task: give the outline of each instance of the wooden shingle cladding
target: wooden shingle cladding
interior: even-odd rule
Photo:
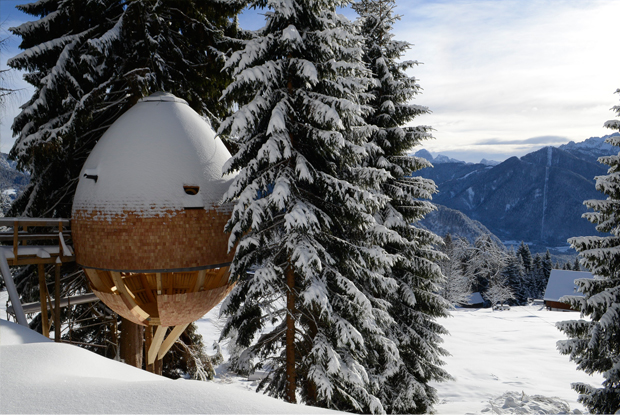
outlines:
[[[97,212],[75,211],[72,218],[73,237],[76,254],[76,262],[84,267],[91,268],[122,271],[178,270],[187,269],[217,267],[229,264],[235,252],[227,252],[228,235],[224,233],[224,227],[230,216],[230,211],[222,208],[202,209],[187,209],[167,212],[162,216],[146,216],[131,212],[105,219]]]

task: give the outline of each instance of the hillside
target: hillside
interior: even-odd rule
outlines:
[[[449,233],[449,234],[466,238],[472,245],[476,239],[483,235],[491,235],[491,237],[497,244],[501,245],[502,241],[493,234],[483,225],[479,222],[468,217],[460,211],[440,205],[436,205],[437,209],[427,215],[419,224],[423,227],[442,237]]]

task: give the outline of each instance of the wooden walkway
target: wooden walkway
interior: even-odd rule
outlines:
[[[54,264],[55,268],[55,288],[54,299],[60,299],[60,267],[63,263],[76,261],[73,250],[67,242],[71,240],[70,219],[27,218],[1,217],[0,222],[0,252],[0,270],[6,285],[12,305],[12,309],[19,324],[29,326],[10,271],[10,266],[38,265],[40,296],[40,308],[42,315],[43,334],[49,337],[50,321],[48,315],[48,309],[54,304],[52,316],[54,321],[60,321],[60,310],[62,301],[52,301],[50,297],[45,279],[45,265]],[[54,324],[56,341],[60,341],[60,324]],[[32,303],[29,308],[30,313],[32,308]]]

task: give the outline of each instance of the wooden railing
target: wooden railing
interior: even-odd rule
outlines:
[[[70,219],[22,218],[0,217],[0,242],[5,244],[0,246],[0,268],[9,292],[9,296],[19,323],[23,325],[27,325],[25,317],[13,279],[9,269],[9,265],[17,266],[24,265],[38,265],[40,297],[40,307],[42,315],[42,330],[44,335],[49,337],[50,322],[48,316],[48,304],[52,304],[45,279],[45,264],[55,264],[55,292],[54,299],[60,299],[60,267],[63,262],[71,262],[75,261],[74,253],[67,241],[71,238]],[[54,301],[54,310],[53,317],[56,322],[56,341],[60,340],[60,301]],[[48,244],[42,243],[33,244],[34,241],[48,241]]]

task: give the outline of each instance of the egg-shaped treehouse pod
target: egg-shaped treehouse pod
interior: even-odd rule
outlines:
[[[185,101],[167,93],[157,93],[141,100],[114,123],[95,146],[81,171],[72,209],[72,233],[77,263],[84,268],[94,293],[109,307],[124,318],[140,325],[165,327],[176,326],[159,350],[166,330],[157,330],[153,340],[155,348],[149,351],[149,364],[159,351],[159,359],[182,332],[189,323],[198,319],[221,301],[230,291],[228,267],[233,255],[227,252],[227,237],[223,230],[231,209],[220,205],[232,177],[222,177],[222,166],[231,155],[209,126]]]

